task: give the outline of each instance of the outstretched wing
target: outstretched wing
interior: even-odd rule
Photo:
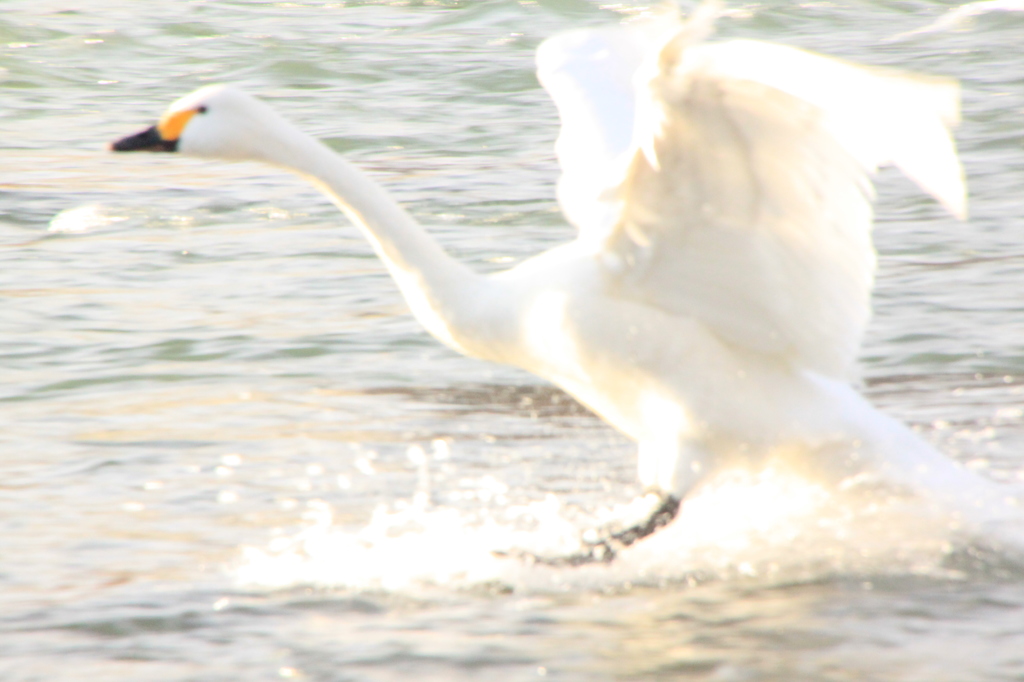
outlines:
[[[700,319],[726,341],[757,352],[781,356],[802,366],[837,377],[849,377],[868,318],[875,259],[870,236],[873,191],[867,176],[882,164],[895,164],[958,217],[965,213],[963,176],[948,129],[958,117],[958,89],[954,82],[866,68],[784,46],[744,40],[705,44],[699,40],[710,28],[711,10],[687,24],[667,17],[637,25],[566,34],[544,44],[538,54],[540,78],[559,107],[563,127],[556,150],[563,168],[558,197],[567,216],[606,261],[618,294],[671,313]]]

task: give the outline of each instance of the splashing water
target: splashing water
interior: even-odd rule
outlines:
[[[293,536],[274,539],[266,548],[246,547],[234,577],[245,587],[278,589],[302,585],[357,590],[415,593],[428,588],[463,589],[482,588],[531,592],[626,589],[635,586],[740,578],[775,583],[815,580],[831,575],[904,574],[957,577],[947,560],[966,542],[955,517],[924,501],[890,492],[865,491],[854,485],[834,490],[775,465],[759,471],[736,469],[720,473],[683,502],[677,520],[650,537],[622,551],[613,562],[570,568],[533,564],[501,554],[518,549],[549,557],[579,550],[579,515],[552,496],[525,504],[509,504],[495,511],[470,512],[445,506],[431,506],[425,494],[377,508],[364,528],[353,528],[336,522],[331,506],[320,499],[309,503],[304,528]],[[593,512],[586,520],[594,525],[622,515],[625,505]]]
[[[128,220],[129,216],[120,214],[100,204],[86,204],[62,211],[52,218],[47,229],[52,233],[85,233],[114,224]]]

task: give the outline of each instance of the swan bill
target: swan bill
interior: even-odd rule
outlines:
[[[178,144],[178,139],[163,139],[157,126],[152,126],[142,131],[125,137],[110,144],[111,151],[125,152],[130,151],[152,151],[173,152],[177,150]]]

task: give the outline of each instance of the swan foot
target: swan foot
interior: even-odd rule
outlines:
[[[664,493],[649,493],[639,500],[648,507],[648,511],[637,521],[623,528],[621,524],[611,525],[598,529],[593,529],[584,534],[584,543],[589,544],[607,544],[612,543],[620,549],[629,546],[653,533],[660,528],[669,524],[677,516],[680,505],[680,499]]]
[[[569,554],[556,556],[544,556],[523,550],[514,550],[506,552],[494,552],[497,556],[518,558],[528,563],[560,567],[573,567],[596,563],[611,563],[621,550],[650,535],[660,528],[669,524],[679,512],[680,500],[670,495],[658,493],[650,493],[637,501],[650,509],[640,520],[623,527],[620,523],[588,530],[583,534],[581,550]]]

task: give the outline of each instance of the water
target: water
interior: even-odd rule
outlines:
[[[389,680],[393,679],[1024,680],[1024,564],[1013,549],[949,532],[947,520],[905,500],[872,505],[780,470],[726,475],[686,505],[679,521],[609,566],[551,570],[493,556],[491,549],[518,546],[557,549],[636,493],[633,446],[563,395],[524,373],[456,356],[420,331],[370,250],[314,190],[263,167],[105,153],[103,144],[151,122],[170,100],[208,81],[240,82],[379,177],[453,253],[484,271],[504,267],[572,236],[553,203],[555,112],[532,75],[532,49],[552,32],[614,20],[615,11],[583,0],[440,2],[145,3],[4,0],[0,7],[0,297],[0,632],[0,676],[5,680]],[[876,238],[881,254],[875,317],[863,355],[866,389],[875,401],[965,464],[996,480],[1020,481],[1024,467],[1024,252],[1018,197],[1024,178],[1022,13],[992,13],[896,42],[890,37],[926,26],[951,6],[930,2],[746,4],[721,33],[780,40],[863,61],[957,76],[963,81],[965,121],[957,134],[973,194],[968,225],[947,218],[894,172],[882,173]]]

